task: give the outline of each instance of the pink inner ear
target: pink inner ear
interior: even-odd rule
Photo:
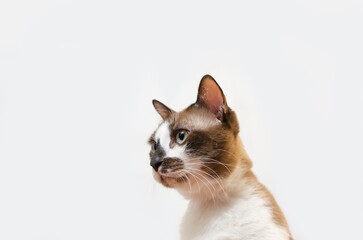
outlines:
[[[219,111],[220,111],[222,106],[224,106],[224,99],[221,91],[217,84],[212,80],[206,80],[203,85],[203,92],[204,92],[203,96],[203,100],[207,108],[211,110],[214,114],[219,115]]]

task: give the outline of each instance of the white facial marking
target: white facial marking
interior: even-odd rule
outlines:
[[[181,146],[177,144],[175,144],[173,148],[170,148],[170,140],[171,142],[170,136],[169,123],[167,122],[163,122],[158,129],[155,135],[155,140],[158,141],[161,146],[164,150],[166,155],[165,156],[165,157],[176,158],[184,159],[186,158],[185,153],[185,145]]]

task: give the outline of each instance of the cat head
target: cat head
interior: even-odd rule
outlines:
[[[190,197],[194,194],[201,194],[205,190],[207,194],[212,194],[223,181],[229,177],[236,168],[242,168],[249,169],[251,164],[248,159],[243,156],[243,148],[238,136],[239,130],[239,125],[236,115],[228,105],[222,90],[216,81],[209,75],[205,75],[201,80],[198,91],[197,101],[178,113],[157,100],[153,100],[153,104],[156,110],[162,117],[163,121],[151,136],[149,142],[151,146],[150,157],[150,164],[153,169],[153,174],[155,179],[166,187],[173,187],[182,192],[186,197]]]

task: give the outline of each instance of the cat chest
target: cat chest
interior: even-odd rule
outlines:
[[[230,205],[222,207],[213,207],[205,208],[191,203],[183,219],[181,227],[181,239],[184,240],[236,240],[254,240],[271,239],[282,240],[289,239],[286,231],[275,223],[272,217],[271,210],[258,200],[250,200],[240,199]]]

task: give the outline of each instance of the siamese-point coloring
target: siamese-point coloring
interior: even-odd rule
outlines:
[[[198,91],[197,101],[182,111],[176,112],[157,100],[153,100],[153,105],[162,118],[162,122],[151,136],[149,142],[151,146],[150,157],[153,174],[156,181],[167,187],[174,188],[190,201],[181,225],[181,240],[292,240],[288,225],[283,214],[272,195],[257,179],[251,170],[252,164],[239,137],[239,125],[235,112],[228,106],[222,90],[214,79],[207,74],[201,80]]]

